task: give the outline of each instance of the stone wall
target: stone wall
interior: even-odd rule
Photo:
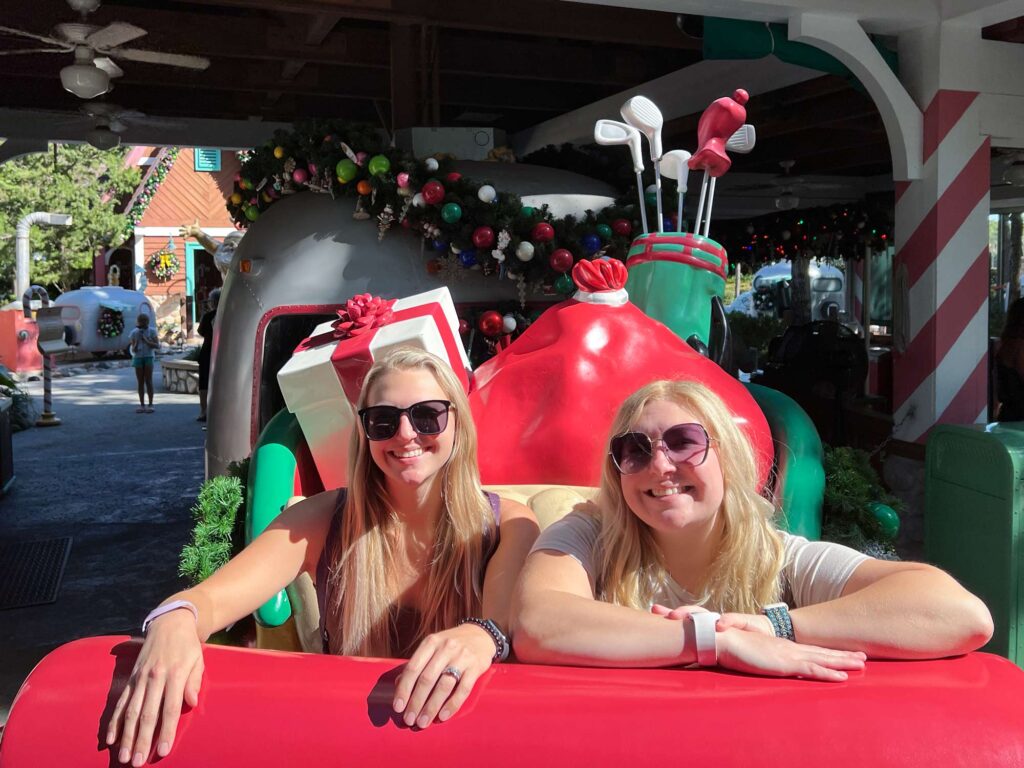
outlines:
[[[185,394],[198,394],[198,362],[187,360],[161,360],[160,365],[164,391]]]

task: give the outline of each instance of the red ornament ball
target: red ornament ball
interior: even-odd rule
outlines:
[[[458,181],[462,178],[461,174],[457,172],[451,172],[446,175],[446,180],[450,183],[454,183]]]
[[[485,336],[494,337],[503,334],[504,322],[502,315],[493,309],[485,312],[479,317],[478,324],[478,328]]]
[[[472,240],[475,247],[479,249],[483,249],[492,247],[495,241],[495,234],[493,229],[487,226],[480,226],[472,233]]]
[[[470,329],[470,325],[468,321],[463,318],[459,318],[459,333],[462,335],[466,335]]]
[[[573,255],[568,249],[560,248],[552,252],[549,258],[549,265],[555,271],[561,273],[565,273],[572,269],[574,261]]]
[[[369,181],[364,179],[359,181],[357,185],[357,192],[361,195],[369,195],[372,191],[372,186]]]
[[[621,236],[628,236],[631,234],[632,226],[628,220],[624,219],[618,219],[612,222],[611,226],[614,233]]]
[[[443,201],[445,196],[445,188],[441,183],[435,180],[430,180],[421,188],[421,193],[425,202],[430,205],[435,205]]]
[[[539,222],[531,230],[531,239],[535,242],[548,242],[552,240],[555,234],[554,229],[548,222]]]
[[[435,275],[441,271],[442,267],[440,260],[436,258],[432,258],[426,262],[426,269],[428,274]]]

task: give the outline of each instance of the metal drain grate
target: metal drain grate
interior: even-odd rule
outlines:
[[[66,537],[41,541],[0,544],[0,610],[51,603],[55,603],[73,539]]]

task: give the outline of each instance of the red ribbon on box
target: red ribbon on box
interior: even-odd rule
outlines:
[[[357,335],[338,340],[333,330],[307,338],[297,348],[296,353],[337,341],[337,346],[332,354],[331,359],[343,389],[350,402],[357,402],[364,378],[373,362],[370,344],[383,325]],[[387,325],[423,317],[430,317],[438,329],[449,363],[462,384],[464,391],[468,394],[470,386],[468,375],[462,363],[461,344],[453,332],[442,307],[437,302],[393,311]]]

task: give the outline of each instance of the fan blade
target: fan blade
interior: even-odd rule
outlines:
[[[74,46],[62,41],[49,37],[10,27],[0,26],[0,34],[5,34],[23,37],[47,43],[58,47],[65,52],[73,50]]]
[[[166,53],[152,50],[134,49],[118,49],[105,52],[110,56],[121,59],[139,62],[165,65],[198,70],[204,70],[209,67],[210,61],[203,57],[179,54]]]
[[[94,65],[106,72],[110,78],[122,77],[124,73],[119,66],[108,57],[98,57],[94,59]]]
[[[91,34],[86,38],[85,43],[95,49],[107,49],[116,47],[148,34],[146,30],[125,22],[115,22]]]
[[[0,56],[26,54],[53,53],[66,54],[70,50],[51,48],[39,48],[37,49],[24,49],[9,51],[0,51]]]

